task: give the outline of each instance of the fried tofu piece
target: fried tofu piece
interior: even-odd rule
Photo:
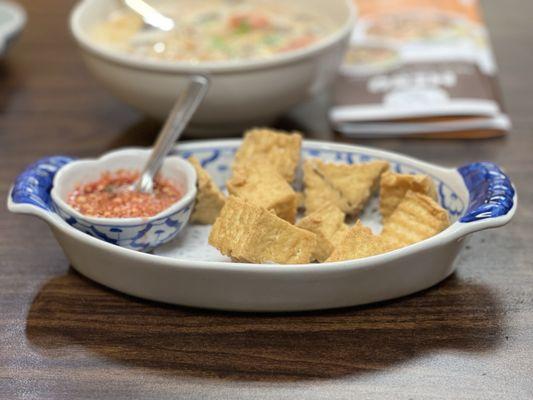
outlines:
[[[318,239],[317,248],[315,252],[315,258],[320,262],[325,261],[330,255],[342,239],[343,235],[350,229],[345,223],[345,214],[335,205],[331,203],[327,204],[299,221],[295,226],[307,230],[316,234]]]
[[[327,258],[326,262],[332,262],[356,259],[367,257],[384,253],[392,249],[390,245],[381,235],[374,235],[371,230],[358,221],[348,232],[344,234],[342,239],[338,246],[336,246],[332,254]]]
[[[426,195],[409,190],[390,216],[385,222],[383,228],[381,235],[393,248],[400,248],[423,240],[433,236],[447,228],[450,223],[448,213],[434,200]]]
[[[420,174],[401,174],[388,171],[381,176],[380,185],[380,211],[384,222],[390,216],[409,190],[419,193],[424,194],[437,201],[437,192],[433,181],[429,176]]]
[[[278,217],[265,209],[237,197],[230,196],[213,226],[209,236],[209,243],[216,248],[223,254],[241,262],[261,263],[296,264],[308,263],[312,261],[317,239],[315,234],[297,227]]]
[[[231,179],[227,181],[227,189],[230,194],[237,197],[242,198],[275,214],[281,218],[293,224],[296,217],[298,202],[297,196],[294,190],[278,172],[269,165],[261,163],[245,168],[241,167],[235,168],[234,173]]]
[[[195,169],[197,174],[197,193],[194,208],[190,220],[193,222],[201,224],[213,224],[225,203],[225,197],[206,170],[201,165],[199,161],[196,157],[192,156],[188,160]]]
[[[240,167],[245,167],[261,162],[266,162],[276,169],[284,178],[287,182],[291,183],[294,179],[296,171],[300,158],[302,138],[301,134],[295,132],[291,133],[262,128],[256,128],[246,132],[242,144],[236,154],[233,166],[233,170]]]
[[[449,226],[449,218],[447,212],[438,205],[433,199],[426,195],[409,190],[386,222],[381,235],[374,235],[369,228],[364,227],[360,221],[344,235],[341,242],[325,262],[330,262],[361,258],[380,254],[400,248],[426,239],[437,234]]]
[[[309,159],[304,162],[305,207],[306,214],[310,214],[329,202],[335,204],[345,213],[351,215],[357,215],[365,205],[372,194],[377,188],[381,174],[389,168],[389,164],[385,161],[375,161],[359,164],[348,164],[326,163],[318,159]]]

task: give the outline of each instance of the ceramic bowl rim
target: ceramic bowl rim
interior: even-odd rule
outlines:
[[[53,204],[68,214],[95,225],[108,225],[128,227],[141,226],[173,215],[179,212],[193,202],[196,196],[197,188],[196,190],[197,175],[195,170],[190,163],[183,158],[177,155],[170,155],[165,158],[178,163],[180,168],[184,173],[187,180],[187,187],[185,192],[180,200],[159,213],[151,217],[121,218],[105,218],[89,216],[82,214],[69,205],[57,193],[62,181],[74,166],[81,163],[94,164],[104,163],[116,156],[130,154],[135,156],[148,154],[151,150],[150,148],[139,148],[129,147],[105,153],[99,157],[73,160],[59,169],[54,178],[53,182],[53,186],[50,194]]]

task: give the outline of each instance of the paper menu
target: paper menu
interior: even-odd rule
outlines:
[[[330,118],[334,128],[348,136],[365,137],[401,136],[421,135],[432,137],[461,137],[465,138],[499,136],[510,130],[510,122],[502,108],[496,77],[497,68],[493,56],[487,31],[480,16],[478,0],[354,0],[358,9],[359,19],[352,36],[350,46],[335,86],[334,105],[330,111]]]

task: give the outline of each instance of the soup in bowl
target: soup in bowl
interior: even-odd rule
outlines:
[[[145,28],[142,18],[131,9],[118,9],[113,12],[103,21],[95,25],[92,34],[96,41],[115,49],[142,58],[170,61],[187,61],[194,63],[236,60],[266,59],[275,55],[307,47],[330,35],[336,27],[331,19],[322,17],[317,13],[289,2],[255,2],[247,0],[212,0],[206,1],[184,0],[178,2],[165,0],[158,7],[159,11],[176,22],[174,28],[168,31]]]
[[[83,52],[84,58],[89,68],[102,83],[119,98],[147,114],[160,119],[164,119],[190,74],[202,73],[210,75],[212,85],[206,99],[193,119],[192,126],[194,130],[224,133],[237,131],[255,124],[268,124],[299,102],[328,88],[337,74],[355,21],[355,11],[351,0],[294,0],[290,2],[278,0],[205,0],[150,1],[150,4],[175,21],[175,28],[167,32],[144,28],[142,19],[132,11],[124,7],[121,1],[95,0],[84,0],[77,5],[71,16],[71,29]]]

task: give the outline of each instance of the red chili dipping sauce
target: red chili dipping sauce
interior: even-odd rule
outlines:
[[[113,172],[104,172],[99,180],[78,186],[69,196],[67,203],[82,214],[89,216],[107,218],[124,218],[151,217],[168,208],[182,198],[182,193],[177,187],[167,180],[157,176],[154,182],[153,193],[143,193],[131,190],[131,186],[138,178],[140,174],[138,171],[121,170]]]

